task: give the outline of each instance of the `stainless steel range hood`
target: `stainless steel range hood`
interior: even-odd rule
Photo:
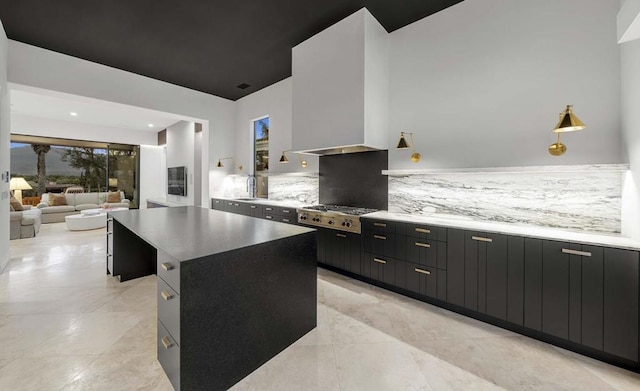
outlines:
[[[388,33],[368,11],[364,8],[293,48],[292,63],[293,97],[292,112],[292,150],[302,153],[328,155],[387,149],[388,117]]]

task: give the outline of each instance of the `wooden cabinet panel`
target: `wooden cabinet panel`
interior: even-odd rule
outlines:
[[[504,235],[490,234],[492,242],[486,244],[486,314],[503,320],[507,320],[508,276],[508,237]]]
[[[591,257],[582,257],[581,272],[581,343],[594,349],[603,350],[603,340],[604,292],[604,249],[601,247],[583,245],[581,250],[591,253]]]
[[[525,238],[524,242],[525,256],[524,267],[525,271],[524,278],[524,326],[538,331],[542,331],[542,252],[542,240],[539,239]]]
[[[525,271],[524,238],[520,237],[508,236],[508,243],[507,280],[507,321],[522,326],[524,325],[524,287]]]
[[[569,256],[561,251],[564,248],[568,248],[570,244],[566,243],[544,240],[543,245],[542,305],[542,331],[548,334],[568,340],[569,322]]]
[[[638,353],[638,305],[639,252],[608,248],[604,248],[604,351],[637,362],[639,358]]]
[[[465,230],[449,229],[447,231],[447,277],[446,292],[447,302],[459,306],[464,306],[465,290],[465,260],[464,256],[465,246]]]

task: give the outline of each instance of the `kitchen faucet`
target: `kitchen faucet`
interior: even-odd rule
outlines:
[[[253,175],[249,174],[247,181],[247,183],[246,190],[250,197],[255,198],[256,194],[256,191],[257,183],[255,175]]]

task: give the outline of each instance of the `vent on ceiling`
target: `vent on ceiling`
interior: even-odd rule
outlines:
[[[243,90],[250,87],[250,85],[246,83],[243,83],[239,85],[236,87]]]

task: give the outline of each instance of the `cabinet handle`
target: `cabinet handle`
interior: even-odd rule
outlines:
[[[419,247],[430,248],[431,246],[430,244],[418,242],[415,242],[415,245]]]
[[[173,346],[173,344],[170,339],[166,336],[162,338],[161,341],[164,347],[164,348],[168,350],[169,348]]]
[[[384,260],[377,258],[373,258],[373,261],[377,263],[384,264],[388,263]]]
[[[254,205],[251,205],[250,207],[251,209],[255,209],[258,207]]]
[[[108,222],[112,222],[113,221],[113,217],[112,219],[111,217],[107,219]]]
[[[174,269],[174,267],[171,263],[167,262],[165,262],[161,264],[161,266],[165,271],[169,271]]]
[[[564,253],[568,254],[582,256],[589,257],[593,256],[591,252],[587,252],[563,248],[562,251]]]
[[[266,219],[272,219],[273,217],[269,215],[265,216]]]
[[[167,291],[161,291],[161,295],[165,301],[167,301],[173,298],[173,295]]]
[[[372,236],[376,239],[385,240],[387,239],[386,236],[376,235]]]
[[[374,226],[379,227],[384,227],[388,226],[384,223],[376,223],[378,222],[374,223]]]
[[[430,275],[431,274],[430,271],[418,268],[414,268],[415,272],[427,275]]]
[[[291,221],[288,219],[284,219],[283,217],[283,222],[289,223]]]
[[[491,238],[487,238],[483,237],[472,236],[472,239],[477,241],[488,242],[492,242],[492,240]]]
[[[272,209],[274,208],[266,207],[265,210],[270,211],[274,210]]]
[[[282,212],[285,213],[289,214],[289,213],[292,211],[288,210],[283,209]]]
[[[337,233],[336,236],[342,238],[346,238],[346,235],[344,234]]]
[[[415,230],[416,232],[429,234],[432,232],[428,229],[420,228],[415,228]]]
[[[110,231],[106,233],[108,234],[106,235],[111,235],[114,233]]]

